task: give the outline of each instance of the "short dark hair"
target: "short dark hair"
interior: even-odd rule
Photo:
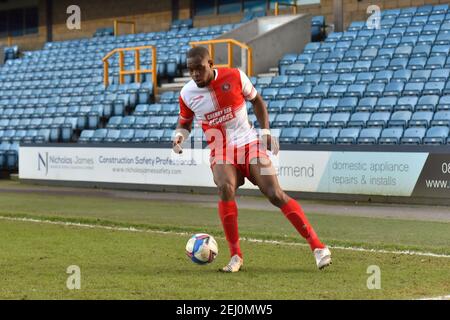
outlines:
[[[190,49],[187,54],[187,58],[191,58],[200,57],[201,59],[208,58],[208,59],[210,58],[210,54],[207,48],[201,46],[197,46]]]

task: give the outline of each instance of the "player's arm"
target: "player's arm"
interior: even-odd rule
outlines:
[[[269,117],[266,105],[264,101],[260,95],[256,90],[250,80],[245,73],[239,70],[241,81],[242,89],[242,93],[245,99],[246,100],[251,102],[253,107],[254,113],[261,127],[260,138],[263,144],[276,155],[279,150],[278,144],[276,140],[272,138],[269,125]]]
[[[188,138],[191,131],[193,118],[194,118],[194,114],[192,110],[188,108],[180,95],[179,101],[180,107],[180,112],[177,125],[175,131],[174,140],[173,138],[172,144],[174,152],[178,153],[182,153],[181,143]]]
[[[272,151],[275,155],[279,152],[279,147],[277,141],[272,138],[269,125],[269,116],[266,105],[259,93],[257,93],[255,97],[251,101],[255,115],[261,128],[261,139],[263,143],[267,146],[267,149]]]
[[[175,131],[175,135],[172,143],[174,152],[178,153],[182,153],[182,150],[181,145],[185,139],[186,140],[189,136],[190,132],[191,132],[192,122],[185,122],[179,117],[177,125]]]

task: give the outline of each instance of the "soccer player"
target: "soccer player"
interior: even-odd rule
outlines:
[[[268,113],[263,99],[256,91],[248,77],[240,69],[226,68],[213,68],[213,62],[207,49],[199,46],[189,50],[187,54],[187,66],[192,79],[182,88],[179,99],[180,111],[178,123],[173,142],[173,149],[177,154],[182,152],[181,144],[188,138],[194,119],[200,123],[205,134],[211,153],[210,162],[211,168],[220,199],[217,206],[231,254],[231,261],[221,270],[225,272],[238,272],[243,264],[243,256],[240,248],[238,228],[238,210],[235,200],[235,193],[238,187],[244,184],[244,178],[248,179],[259,188],[272,204],[278,207],[300,234],[308,242],[316,260],[317,267],[321,269],[331,264],[331,252],[319,239],[306,217],[300,205],[293,199],[284,193],[280,186],[272,164],[265,150],[278,154],[278,144],[271,136]],[[261,128],[259,136],[249,121],[246,108],[246,101],[250,101]]]

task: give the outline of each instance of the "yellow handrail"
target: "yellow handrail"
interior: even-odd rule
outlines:
[[[282,6],[287,6],[293,8],[293,13],[296,14],[297,14],[297,5],[295,4],[286,3],[282,3],[276,2],[275,5],[275,13],[274,11],[275,16],[278,16],[279,14],[279,7]]]
[[[114,36],[118,36],[118,28],[120,24],[131,24],[132,26],[132,34],[135,34],[136,32],[136,23],[133,21],[118,20],[114,20]]]
[[[122,84],[125,82],[125,75],[135,74],[135,82],[141,82],[141,74],[152,73],[152,78],[154,93],[156,96],[157,92],[157,78],[156,47],[152,46],[139,46],[141,47],[117,48],[110,52],[102,59],[104,67],[104,84],[106,88],[109,84],[109,64],[108,59],[117,52],[119,55],[119,83]],[[140,50],[146,50],[148,49],[152,50],[151,69],[140,69]],[[135,51],[135,70],[124,70],[125,65],[124,60],[124,51]]]
[[[210,54],[212,60],[214,60],[215,53],[214,46],[216,44],[223,43],[227,43],[228,47],[228,64],[216,65],[218,67],[233,67],[233,45],[236,45],[242,48],[247,50],[247,74],[249,77],[252,76],[253,69],[252,52],[252,48],[245,44],[233,39],[215,39],[217,40],[212,40],[200,41],[190,42],[190,45],[193,47],[200,45],[208,45],[209,50]]]

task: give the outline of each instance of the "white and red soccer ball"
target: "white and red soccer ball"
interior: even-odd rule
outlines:
[[[200,264],[206,264],[210,263],[214,261],[218,253],[218,246],[216,240],[211,235],[203,233],[199,233],[193,235],[188,241],[186,245],[186,253],[189,258],[195,263]]]

